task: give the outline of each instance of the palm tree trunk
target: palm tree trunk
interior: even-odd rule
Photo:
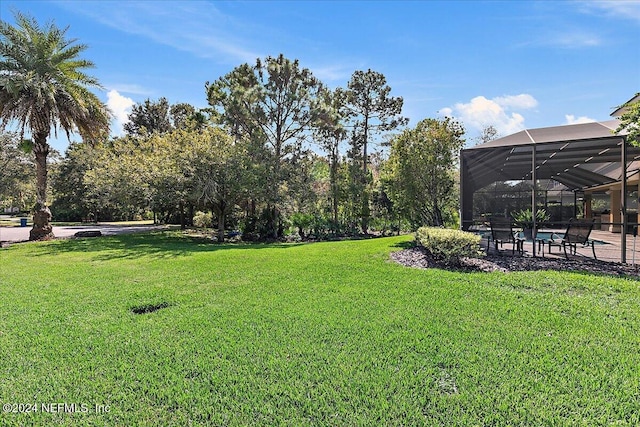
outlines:
[[[49,209],[46,205],[47,193],[47,157],[49,153],[49,146],[47,142],[48,133],[43,132],[34,134],[33,152],[35,156],[36,168],[36,186],[37,200],[34,208],[33,227],[30,232],[30,240],[48,240],[55,237],[52,231],[51,220],[52,215]]]

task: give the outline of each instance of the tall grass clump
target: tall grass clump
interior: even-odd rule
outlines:
[[[449,265],[456,265],[460,263],[460,259],[464,257],[477,257],[482,256],[480,245],[480,236],[475,234],[459,230],[433,227],[420,227],[416,233],[416,242],[421,246],[436,260]]]

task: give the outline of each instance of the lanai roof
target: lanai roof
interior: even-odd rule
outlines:
[[[524,130],[508,136],[463,150],[461,154],[465,184],[474,191],[496,181],[531,180],[533,148],[535,147],[537,179],[554,179],[572,190],[593,188],[600,185],[613,183],[622,179],[622,137],[614,133],[620,122],[615,119],[607,121]],[[628,165],[627,170],[637,170],[640,165],[640,148],[627,147],[627,161],[638,165]]]

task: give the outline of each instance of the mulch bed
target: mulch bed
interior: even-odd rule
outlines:
[[[489,253],[482,258],[462,258],[459,265],[446,265],[433,259],[424,248],[418,246],[391,253],[391,258],[402,265],[415,268],[438,268],[458,271],[479,272],[491,272],[498,271],[502,272],[548,270],[584,272],[585,273],[640,277],[637,268],[631,265],[597,260],[589,258],[574,258],[566,259],[561,257],[555,258],[544,258],[518,255]]]

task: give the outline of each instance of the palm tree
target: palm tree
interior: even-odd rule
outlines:
[[[78,57],[88,46],[76,43],[76,39],[66,39],[67,28],[61,30],[51,22],[42,28],[33,18],[17,12],[15,16],[16,26],[0,20],[0,119],[3,127],[17,123],[22,139],[26,130],[31,135],[33,152],[35,156],[37,181],[37,198],[34,210],[34,224],[29,240],[40,240],[53,238],[50,212],[47,206],[47,159],[50,149],[48,139],[52,130],[56,136],[58,129],[63,129],[69,139],[72,132],[78,132],[86,142],[96,141],[108,134],[111,115],[108,109],[88,88],[102,88],[96,79],[86,74],[82,70],[95,66],[92,62]]]

